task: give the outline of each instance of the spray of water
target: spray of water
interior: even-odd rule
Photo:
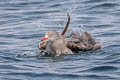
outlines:
[[[81,34],[86,31],[86,27],[85,29],[86,26],[82,24],[78,25],[80,26],[74,26],[74,28],[72,28],[72,31],[74,32],[78,31],[76,32],[80,32],[80,34]],[[67,11],[67,13],[71,14],[69,15],[73,14],[78,6],[78,5],[75,4],[77,3],[76,0],[74,0],[72,4],[72,8],[71,6]],[[99,37],[100,38],[96,40],[102,44],[103,43],[103,39],[101,34],[98,30],[97,34]],[[92,28],[97,31],[97,29],[93,26]],[[94,38],[94,34],[91,33],[93,36]],[[76,13],[76,15],[77,15],[77,14]],[[89,32],[89,31],[88,30],[88,32]]]

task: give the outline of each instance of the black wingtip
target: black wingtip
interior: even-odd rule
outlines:
[[[61,34],[62,35],[64,36],[69,26],[70,22],[70,17],[69,13],[67,13],[68,19],[67,23],[63,30]]]

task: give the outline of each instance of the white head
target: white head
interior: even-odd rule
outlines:
[[[57,40],[59,37],[60,36],[58,32],[54,31],[49,31],[44,35],[46,36],[42,37],[42,40]]]

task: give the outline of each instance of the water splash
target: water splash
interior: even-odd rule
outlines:
[[[38,52],[34,52],[29,50],[25,51],[22,52],[17,54],[16,57],[27,57],[25,58],[34,57],[39,57],[39,56]]]

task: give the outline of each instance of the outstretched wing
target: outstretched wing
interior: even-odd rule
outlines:
[[[68,12],[67,17],[68,15],[68,20],[66,25],[61,34],[62,35],[64,36],[68,29],[70,22],[70,17]]]
[[[100,42],[99,44],[95,42],[95,40],[91,35],[91,34],[86,31],[87,32],[85,32],[82,34],[81,35],[77,32],[70,33],[72,34],[67,38],[65,38],[65,45],[74,52],[77,52],[81,50],[82,51],[95,50],[102,48],[101,47]]]

